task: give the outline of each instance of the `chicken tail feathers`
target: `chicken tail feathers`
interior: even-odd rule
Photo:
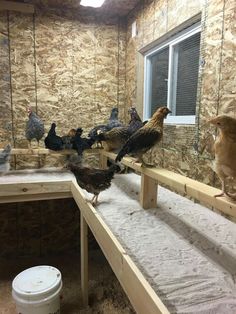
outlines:
[[[111,174],[114,175],[114,173],[120,172],[121,169],[120,169],[119,165],[115,164],[112,164],[108,169]]]
[[[120,160],[128,153],[127,148],[127,147],[128,146],[124,145],[117,155],[115,161],[116,162],[122,161]]]

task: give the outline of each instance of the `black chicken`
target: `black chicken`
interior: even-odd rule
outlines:
[[[122,124],[118,119],[118,108],[112,108],[110,116],[109,121],[108,123],[103,125],[99,125],[95,127],[89,132],[88,136],[93,139],[98,133],[99,132],[106,132],[116,127],[121,127],[122,125]]]
[[[82,128],[78,128],[76,131],[75,135],[72,140],[72,148],[76,150],[79,155],[81,155],[84,150],[87,149],[91,148],[95,141],[95,139],[91,138],[82,138],[81,136],[83,132],[83,130]]]
[[[111,184],[111,180],[112,180],[116,171],[120,170],[119,166],[114,164],[107,169],[104,170],[93,168],[84,167],[72,164],[69,164],[65,167],[68,168],[74,174],[76,179],[79,186],[84,189],[88,192],[94,194],[93,198],[92,198],[91,202],[93,205],[97,205],[98,201],[98,196],[100,192],[109,188]]]
[[[47,136],[44,141],[45,143],[45,147],[52,150],[58,151],[63,149],[63,142],[61,137],[56,135],[56,130],[55,132],[56,126],[55,122],[54,124],[53,122]]]
[[[44,133],[44,124],[42,120],[33,112],[31,107],[29,107],[28,110],[29,119],[26,124],[25,135],[29,143],[29,147],[31,147],[31,140],[36,139],[39,146],[39,140],[43,137]]]

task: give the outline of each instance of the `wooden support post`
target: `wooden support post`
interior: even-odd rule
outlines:
[[[82,212],[80,215],[80,223],[81,243],[81,282],[82,298],[83,306],[86,307],[88,306],[88,226],[85,219],[84,218]]]
[[[149,177],[143,173],[141,175],[141,185],[140,198],[140,202],[141,206],[145,209],[151,208],[155,208],[157,205],[157,189],[158,187],[155,180],[153,178]]]
[[[103,156],[103,153],[100,153],[100,169],[106,169],[107,167],[107,158],[104,154]]]

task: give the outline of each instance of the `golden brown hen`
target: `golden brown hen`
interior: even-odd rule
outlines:
[[[120,161],[126,154],[135,154],[138,158],[138,159],[143,165],[147,165],[143,160],[142,156],[151,148],[162,139],[163,131],[163,125],[164,119],[171,111],[166,107],[159,107],[153,115],[151,119],[141,128],[134,133],[127,141],[122,148],[118,154],[116,158],[116,162]]]
[[[74,174],[76,179],[79,186],[84,189],[88,192],[94,194],[93,198],[92,198],[91,202],[93,205],[97,205],[98,200],[98,196],[101,191],[105,190],[110,187],[111,183],[111,181],[113,178],[116,171],[120,170],[119,166],[114,164],[107,169],[103,170],[94,168],[90,168],[76,165],[72,164],[67,164],[66,168],[70,169],[73,174]]]
[[[222,185],[222,193],[214,196],[223,196],[224,194],[230,197],[234,200],[236,200],[236,194],[232,194],[226,191],[226,180],[230,178],[236,180],[236,119],[232,117],[225,115],[220,115],[216,117],[209,120],[209,122],[218,128],[219,132],[214,145],[215,157],[215,171],[219,177],[221,181]]]

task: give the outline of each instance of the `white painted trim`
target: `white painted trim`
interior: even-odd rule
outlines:
[[[165,124],[195,124],[196,120],[196,116],[195,115],[187,116],[172,116],[168,115],[166,119],[164,120]]]

